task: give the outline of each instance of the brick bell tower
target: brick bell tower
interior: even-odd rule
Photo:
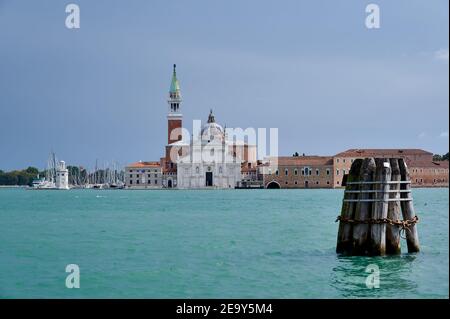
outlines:
[[[176,64],[173,65],[173,72],[169,94],[168,105],[168,113],[167,117],[168,121],[168,145],[178,141],[182,140],[181,130],[182,126],[182,115],[180,111],[181,102],[182,102],[179,82],[176,75]],[[180,129],[179,133],[173,132],[174,129]]]

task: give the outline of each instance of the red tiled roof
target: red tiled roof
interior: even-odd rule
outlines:
[[[139,161],[141,162],[137,162],[127,165],[127,167],[134,168],[139,168],[156,167],[160,167],[160,162],[153,162]]]
[[[447,168],[448,170],[449,166],[449,161],[412,161],[409,163],[409,167],[412,168]]]
[[[290,166],[291,164],[292,166],[299,165],[313,165],[317,166],[324,165],[332,165],[333,163],[333,158],[328,156],[292,156],[288,157],[278,157],[278,165]],[[272,161],[273,157],[268,160]]]
[[[434,155],[427,151],[420,149],[350,149],[343,152],[336,154],[335,157],[374,157],[383,155],[396,156],[419,155]]]

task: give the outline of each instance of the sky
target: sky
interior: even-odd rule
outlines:
[[[279,155],[291,155],[296,152],[312,155],[332,155],[350,148],[421,148],[438,154],[447,153],[449,144],[449,15],[448,0],[347,1],[299,0],[266,1],[260,0],[192,1],[86,0],[61,1],[57,0],[0,0],[0,169],[9,170],[33,166],[45,168],[50,151],[70,164],[94,167],[96,159],[101,163],[116,161],[122,164],[143,160],[160,160],[167,142],[167,100],[173,66],[176,62],[183,100],[184,126],[191,131],[193,119],[205,121],[212,107],[217,122],[228,127],[279,128]],[[66,6],[71,2],[80,7],[80,29],[66,29]],[[380,7],[380,29],[368,29],[365,24],[367,14],[364,9],[371,2]]]

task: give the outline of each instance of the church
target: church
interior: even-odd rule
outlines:
[[[165,147],[165,155],[157,162],[139,162],[128,165],[125,169],[125,182],[126,188],[141,189],[168,188],[189,189],[226,189],[235,188],[241,182],[241,165],[256,162],[256,146],[228,141],[226,131],[216,120],[212,110],[210,110],[206,123],[202,126],[200,131],[187,136],[187,130],[183,128],[182,101],[181,91],[175,65],[174,65],[167,103],[167,143]]]
[[[178,157],[177,162],[177,178],[178,188],[184,189],[189,188],[201,188],[205,187],[222,188],[234,188],[239,182],[241,178],[241,162],[240,158],[232,155],[233,146],[227,139],[226,133],[222,127],[215,122],[215,118],[211,109],[207,122],[202,128],[199,136],[194,136],[189,146],[189,151],[186,156]]]

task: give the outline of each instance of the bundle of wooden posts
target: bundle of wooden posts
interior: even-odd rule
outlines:
[[[366,158],[354,160],[345,182],[345,190],[341,213],[337,219],[339,226],[336,253],[351,255],[380,255],[401,253],[401,237],[405,236],[409,253],[419,252],[419,242],[416,224],[418,219],[414,211],[409,172],[404,159],[398,158]]]

